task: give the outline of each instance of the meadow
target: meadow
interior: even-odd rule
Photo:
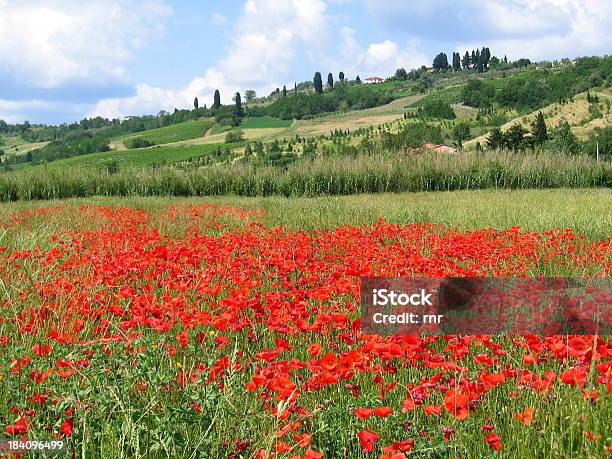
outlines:
[[[8,437],[53,438],[65,440],[70,454],[85,457],[298,457],[302,458],[371,457],[604,457],[610,450],[610,347],[607,336],[482,336],[384,337],[361,334],[358,319],[358,276],[549,275],[606,276],[610,271],[608,190],[580,190],[499,191],[491,190],[319,198],[97,198],[51,202],[20,202],[0,205],[0,424]],[[595,214],[604,217],[597,225],[588,222]]]

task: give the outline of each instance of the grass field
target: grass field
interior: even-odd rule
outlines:
[[[506,229],[516,225],[528,230],[541,232],[553,228],[570,228],[593,239],[605,239],[612,235],[612,189],[585,189],[515,190],[483,190],[423,193],[382,194],[307,198],[216,196],[200,198],[154,197],[99,197],[50,201],[20,201],[12,203],[0,203],[0,221],[5,220],[11,213],[30,211],[56,204],[76,208],[83,205],[127,207],[157,212],[171,205],[198,205],[235,206],[250,210],[264,209],[265,213],[258,218],[269,227],[284,226],[294,229],[310,231],[320,228],[332,228],[344,225],[366,225],[375,223],[378,218],[383,218],[389,222],[402,225],[413,223],[432,223],[465,230],[484,228]],[[15,239],[9,242],[6,234],[0,244],[8,244],[15,248],[31,248],[33,243],[44,244],[51,235],[59,221],[40,220],[19,234],[12,235]],[[67,229],[78,229],[80,222],[76,219],[61,224]]]
[[[193,120],[159,128],[119,137],[113,140],[114,143],[125,143],[125,141],[138,137],[149,141],[157,145],[169,143],[196,138],[203,137],[206,133],[215,123],[214,119],[210,118]]]
[[[55,438],[65,441],[69,457],[250,457],[353,458],[383,457],[544,458],[607,457],[612,407],[605,388],[609,380],[608,338],[601,336],[490,336],[386,337],[363,334],[359,329],[359,276],[548,275],[605,276],[610,268],[610,190],[486,191],[368,195],[326,198],[115,198],[0,204],[0,426],[8,437]]]
[[[241,124],[241,128],[247,129],[270,128],[286,128],[291,127],[293,120],[285,120],[277,119],[269,117],[255,117],[245,119]]]

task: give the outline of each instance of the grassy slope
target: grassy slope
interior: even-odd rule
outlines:
[[[5,156],[10,154],[16,156],[23,155],[32,150],[43,147],[50,142],[29,142],[25,140],[18,136],[0,136],[1,141],[0,144],[0,148],[5,152]]]
[[[78,206],[83,204],[125,206],[154,210],[170,205],[207,203],[223,205],[227,204],[252,209],[266,209],[263,223],[269,226],[285,225],[291,228],[309,230],[342,226],[371,224],[380,216],[393,223],[402,224],[425,222],[466,229],[492,228],[503,229],[517,225],[536,232],[554,228],[572,228],[577,232],[593,239],[607,239],[612,233],[612,213],[609,208],[612,201],[612,191],[608,189],[555,189],[551,190],[487,190],[423,193],[384,194],[312,198],[283,198],[279,197],[249,198],[232,196],[224,197],[186,198],[159,197],[151,198],[104,198],[72,199],[61,201],[41,201],[0,204],[0,221],[5,220],[12,212],[58,205]],[[26,228],[11,241],[3,240],[0,232],[0,245],[9,243],[16,247],[28,247],[32,244],[44,243],[57,228],[56,223],[68,228],[81,223],[78,219],[73,222],[50,222],[45,219],[36,220],[31,228]]]
[[[214,123],[214,119],[210,118],[204,119],[192,120],[147,131],[126,135],[113,139],[114,143],[124,142],[127,140],[139,137],[159,145],[184,140],[205,136],[206,132]]]
[[[572,101],[565,104],[554,103],[522,116],[517,116],[501,126],[502,131],[509,129],[513,124],[518,123],[527,129],[529,129],[538,112],[542,112],[549,129],[553,128],[563,119],[567,120],[571,127],[573,132],[582,140],[586,139],[595,127],[601,127],[612,122],[612,113],[606,110],[606,100],[612,100],[612,91],[608,89],[591,91],[591,94],[599,96],[599,106],[604,118],[592,119],[589,112],[589,105],[586,99],[586,91],[575,96]],[[468,149],[475,147],[476,142],[485,143],[489,132],[464,143],[464,147]]]
[[[290,120],[282,120],[265,116],[261,117],[248,118],[243,121],[240,127],[244,129],[274,128],[283,128],[290,127],[294,121]]]
[[[119,168],[133,167],[140,168],[162,163],[170,163],[182,161],[208,154],[218,146],[212,143],[207,145],[158,146],[147,148],[95,153],[78,156],[50,163],[47,167],[51,167],[56,168],[66,166],[75,167],[73,166],[92,168],[103,167],[112,162],[115,162]]]

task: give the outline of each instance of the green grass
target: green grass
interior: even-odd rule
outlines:
[[[242,122],[241,127],[246,129],[249,128],[253,129],[256,128],[280,128],[291,127],[293,120],[285,120],[277,119],[267,116],[263,116],[259,117],[248,118]]]
[[[159,128],[123,136],[114,139],[115,142],[121,142],[138,137],[140,137],[157,145],[196,138],[204,136],[207,130],[212,127],[215,122],[213,118],[197,119]]]
[[[198,145],[156,146],[148,148],[127,150],[112,150],[108,152],[101,152],[78,156],[50,163],[47,167],[54,169],[69,168],[74,167],[94,169],[99,168],[103,168],[112,163],[117,165],[118,169],[133,168],[142,168],[155,165],[175,163],[206,155],[218,147],[218,144],[204,144]],[[35,167],[36,170],[41,167]]]
[[[532,231],[543,231],[555,228],[570,228],[592,239],[603,240],[612,235],[612,191],[608,189],[556,189],[552,190],[482,190],[429,193],[409,193],[302,198],[229,196],[197,198],[157,197],[97,197],[56,201],[24,201],[0,204],[0,220],[5,220],[13,212],[36,209],[59,204],[76,208],[81,205],[105,205],[137,208],[149,211],[161,210],[169,205],[186,205],[208,203],[218,205],[231,205],[249,209],[266,209],[261,221],[269,227],[282,226],[310,231],[321,228],[332,228],[344,225],[365,225],[374,223],[380,217],[397,224],[431,223],[468,230],[484,228],[506,229],[512,226],[519,226]],[[11,246],[23,248],[30,247],[32,243],[45,244],[57,225],[42,217],[34,225],[15,235]],[[63,222],[67,229],[77,229],[82,222],[78,219]]]
[[[422,98],[418,100],[411,105],[413,107],[418,107],[429,102],[440,101],[446,102],[450,104],[453,104],[461,102],[461,98],[462,86],[454,86],[446,88],[429,92]]]

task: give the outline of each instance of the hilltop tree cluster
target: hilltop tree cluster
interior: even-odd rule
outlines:
[[[492,61],[496,63],[500,62],[498,58],[491,56],[491,53],[488,47],[483,47],[481,50],[477,49],[470,52],[466,51],[462,59],[459,52],[453,52],[452,57],[452,61],[450,64],[446,53],[442,52],[436,55],[433,61],[433,69],[439,71],[443,71],[451,68],[455,71],[464,70],[475,70],[479,73],[483,73],[489,69],[489,65]],[[504,56],[505,62],[507,62],[507,58]]]

